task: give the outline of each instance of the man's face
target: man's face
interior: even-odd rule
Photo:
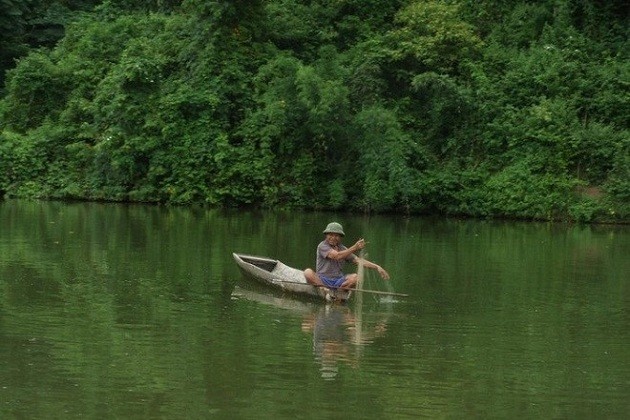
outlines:
[[[336,233],[327,233],[326,235],[326,239],[328,243],[332,246],[336,246],[340,244],[341,242],[341,235]]]

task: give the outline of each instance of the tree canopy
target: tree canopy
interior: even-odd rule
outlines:
[[[312,0],[202,1],[198,0],[16,1],[0,1],[0,58],[6,74],[0,109],[0,190],[14,197],[154,202],[180,204],[202,203],[214,206],[290,207],[360,211],[586,221],[627,221],[630,214],[630,175],[628,17],[627,2],[584,0],[543,1],[467,0]]]

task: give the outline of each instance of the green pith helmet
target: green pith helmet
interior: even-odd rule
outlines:
[[[343,229],[341,224],[336,222],[332,222],[328,224],[326,228],[323,232],[324,234],[331,233],[336,233],[342,235],[340,236],[345,236]]]

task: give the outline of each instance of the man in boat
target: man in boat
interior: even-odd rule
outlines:
[[[335,289],[342,288],[354,288],[358,280],[358,273],[344,275],[342,269],[345,262],[362,263],[365,268],[373,269],[377,270],[381,277],[385,280],[389,280],[389,274],[380,266],[365,259],[357,257],[354,253],[365,247],[365,241],[361,238],[355,244],[348,248],[341,243],[341,239],[345,234],[341,224],[336,222],[330,222],[323,232],[326,235],[324,240],[317,246],[316,271],[308,267],[304,272],[305,278],[309,284],[320,287],[327,287]]]

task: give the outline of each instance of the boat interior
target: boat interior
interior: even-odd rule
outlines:
[[[242,260],[258,267],[271,273],[276,268],[278,261],[270,259],[251,256],[245,256],[241,255]]]

